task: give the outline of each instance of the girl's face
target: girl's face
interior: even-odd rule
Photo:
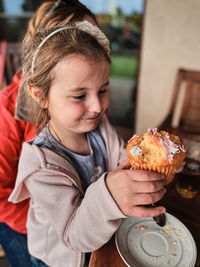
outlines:
[[[74,134],[81,134],[95,129],[97,126],[102,115],[107,111],[109,100],[108,94],[109,74],[109,63],[105,61],[92,61],[87,59],[81,55],[66,56],[62,61],[57,64],[53,70],[53,80],[49,91],[48,102],[48,109],[51,117],[50,124],[58,134],[60,133],[65,135]]]

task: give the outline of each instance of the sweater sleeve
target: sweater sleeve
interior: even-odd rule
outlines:
[[[35,210],[33,217],[29,218],[34,224],[34,220],[45,222],[47,220],[56,232],[65,245],[75,250],[86,252],[96,250],[109,240],[118,228],[124,215],[115,203],[107,189],[104,178],[106,174],[103,175],[100,179],[89,186],[84,196],[80,191],[70,180],[58,173],[53,173],[46,171],[38,171],[27,178],[25,183],[31,195],[33,205]]]

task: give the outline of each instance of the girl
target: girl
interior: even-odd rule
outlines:
[[[21,90],[28,90],[33,100],[32,111],[33,122],[37,127],[39,134],[35,139],[24,144],[20,160],[19,169],[16,185],[9,199],[16,203],[31,198],[27,224],[28,234],[28,243],[30,252],[35,258],[39,259],[49,266],[57,267],[76,267],[83,266],[85,261],[85,253],[96,250],[109,240],[118,228],[122,219],[128,216],[155,216],[165,211],[164,207],[146,208],[142,206],[159,200],[165,192],[163,177],[158,173],[131,170],[127,158],[122,140],[117,137],[116,133],[107,120],[109,75],[110,57],[109,42],[105,36],[99,29],[88,22],[84,21],[66,26],[44,31],[38,34],[24,51],[23,60],[24,76]]]
[[[1,127],[0,136],[0,193],[0,243],[6,253],[6,256],[12,266],[19,267],[27,267],[32,266],[32,264],[27,246],[27,233],[26,224],[29,202],[27,199],[19,203],[14,204],[8,201],[9,196],[14,187],[16,179],[18,166],[18,162],[22,147],[22,144],[26,141],[32,139],[35,135],[35,127],[30,122],[27,110],[25,107],[25,100],[23,94],[18,94],[19,85],[21,81],[21,70],[19,70],[13,78],[13,82],[0,92],[0,129]],[[96,24],[96,19],[93,13],[77,0],[69,0],[65,1],[57,0],[45,1],[38,9],[35,14],[31,19],[29,23],[26,35],[27,43],[38,30],[39,28],[44,30],[62,23],[63,24],[72,21],[78,21],[87,20],[95,24]]]

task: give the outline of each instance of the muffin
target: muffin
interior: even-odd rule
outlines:
[[[165,181],[168,185],[172,180],[180,163],[183,161],[186,155],[186,151],[183,144],[179,138],[179,137],[169,133],[165,131],[160,131],[156,128],[154,129],[148,129],[148,132],[143,134],[139,136],[135,135],[128,141],[127,146],[127,152],[129,159],[131,165],[133,169],[154,171],[165,174]]]

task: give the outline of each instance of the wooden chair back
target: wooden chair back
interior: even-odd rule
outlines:
[[[21,43],[19,42],[15,42],[17,43],[7,43],[6,57],[5,68],[5,76],[7,84],[10,84],[12,81],[13,76],[16,72],[18,70],[21,68]]]
[[[164,129],[170,129],[168,128],[176,129],[196,134],[200,134],[200,71],[196,71],[183,69],[179,69],[178,71],[174,88],[174,92],[169,113],[165,121],[161,124],[159,128]]]

